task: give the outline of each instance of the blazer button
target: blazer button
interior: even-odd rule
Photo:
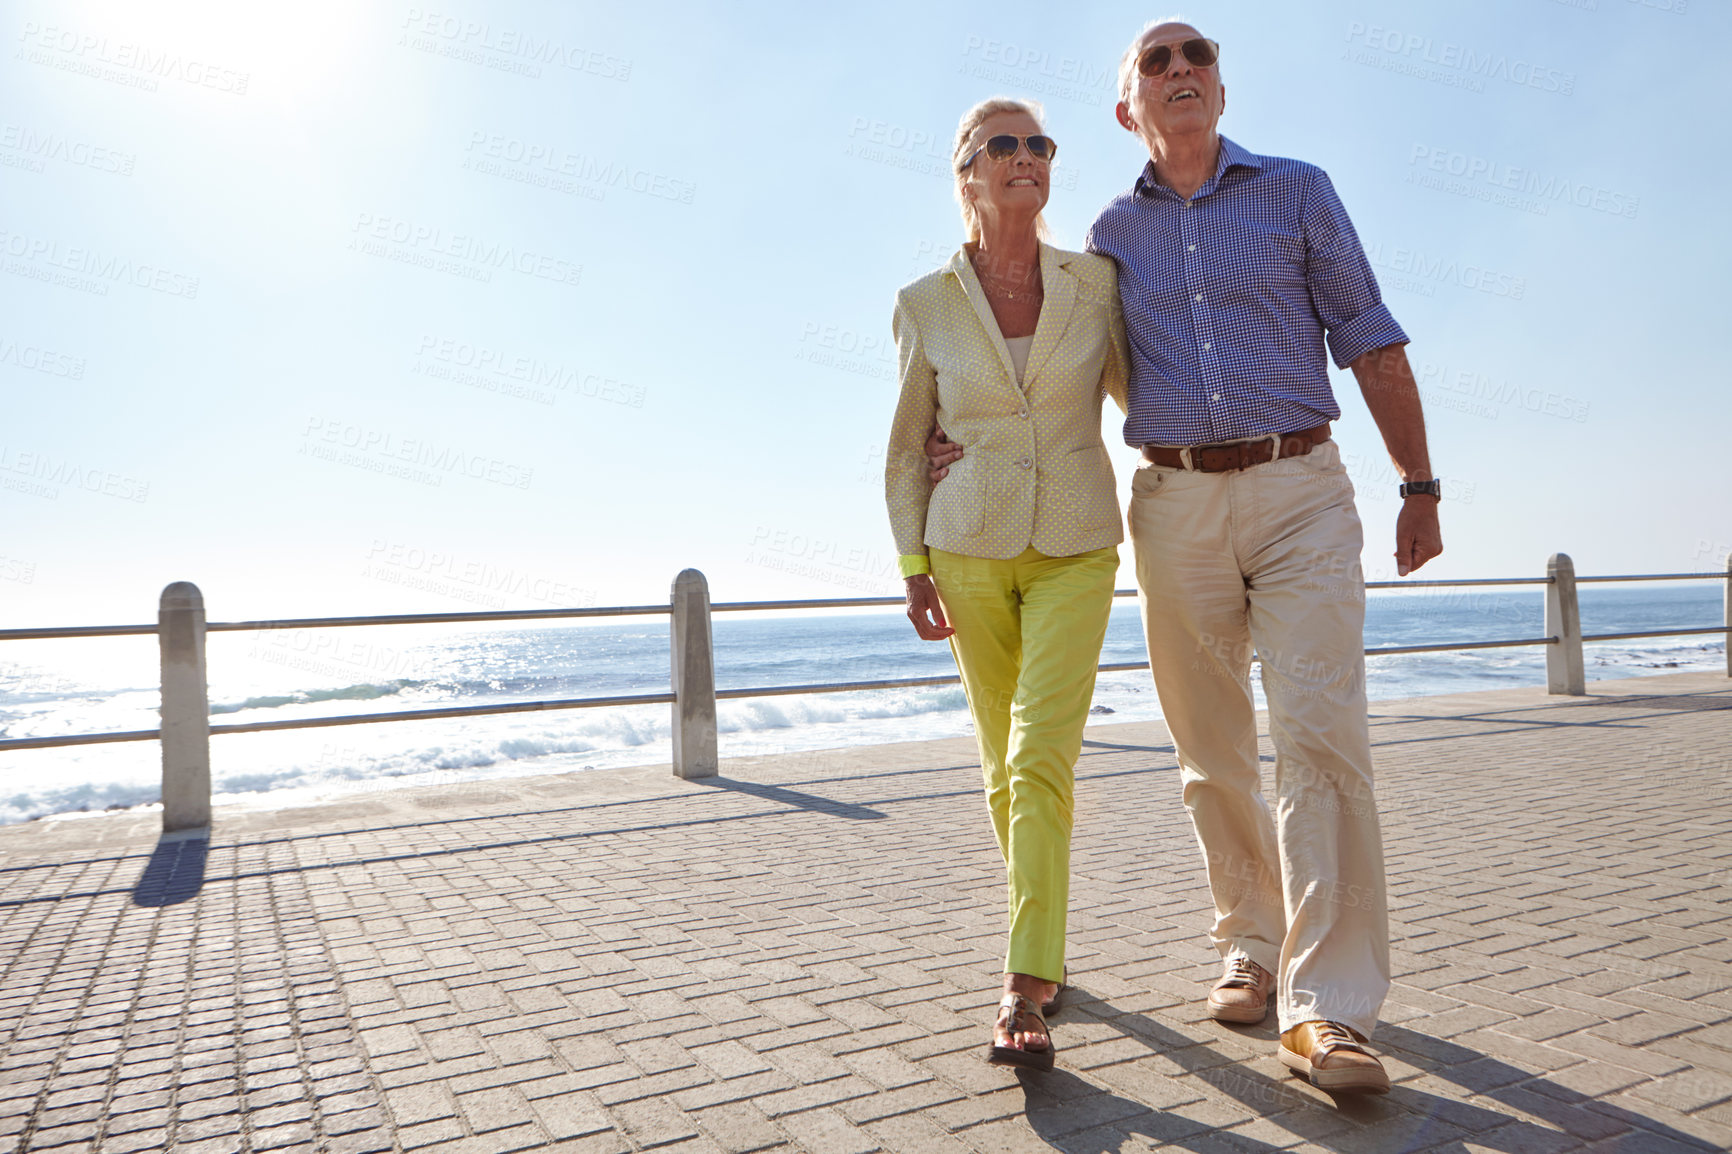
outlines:
[[[1030,458],[1024,457],[1019,461],[1020,466],[1027,469],[1032,467],[1032,462]]]
[[[1026,408],[1019,411],[1019,417],[1026,419],[1029,415],[1029,414]]]

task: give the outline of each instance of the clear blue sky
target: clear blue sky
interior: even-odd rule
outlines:
[[[185,578],[204,588],[212,618],[659,602],[679,569],[702,568],[718,600],[899,593],[881,493],[882,446],[895,396],[889,312],[896,287],[946,259],[961,237],[946,172],[947,142],[964,107],[994,93],[1043,98],[1061,159],[1049,214],[1060,244],[1076,247],[1099,206],[1131,183],[1144,157],[1112,120],[1112,75],[1124,43],[1161,10],[1121,4],[364,4],[241,5],[7,3],[0,125],[0,617],[5,625],[148,621],[162,585]],[[1183,13],[1222,43],[1227,134],[1253,150],[1302,157],[1329,170],[1367,245],[1424,378],[1434,465],[1446,480],[1445,553],[1424,576],[1538,575],[1551,551],[1569,551],[1584,574],[1723,567],[1732,536],[1726,465],[1732,422],[1718,346],[1727,306],[1725,6],[1703,0],[1189,4]],[[1350,376],[1337,374],[1342,443],[1361,491],[1369,576],[1388,576],[1396,483]]]

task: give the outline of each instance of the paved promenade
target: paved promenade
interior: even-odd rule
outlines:
[[[996,987],[1004,896],[969,739],[725,761],[723,779],[682,784],[662,766],[405,791],[267,815],[219,811],[213,837],[159,841],[153,815],[124,814],[0,828],[0,1151],[739,1151],[1275,1151],[1699,1151],[1732,1148],[1732,681],[1710,674],[1592,683],[1586,699],[1515,690],[1375,704],[1372,723],[1390,869],[1396,981],[1375,1040],[1398,1084],[1386,1098],[1338,1102],[1289,1076],[1276,1060],[1274,1025],[1235,1029],[1207,1021],[1200,1004],[1219,967],[1206,941],[1207,902],[1164,728],[1142,723],[1092,728],[1080,767],[1070,966],[1077,995],[1054,1023],[1059,1069],[1021,1076],[983,1063]]]

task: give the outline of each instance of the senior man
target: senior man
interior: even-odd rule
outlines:
[[[1224,961],[1224,974],[1207,999],[1211,1017],[1234,1023],[1259,1023],[1276,1002],[1282,1062],[1326,1090],[1385,1092],[1390,1082],[1367,1046],[1390,982],[1384,869],[1375,803],[1364,684],[1362,536],[1351,487],[1329,427],[1341,414],[1328,380],[1325,352],[1353,371],[1401,481],[1395,562],[1403,576],[1440,553],[1439,487],[1430,470],[1421,403],[1404,351],[1407,337],[1385,306],[1352,224],[1324,171],[1296,160],[1253,154],[1216,132],[1225,101],[1217,44],[1186,23],[1162,22],[1146,28],[1123,55],[1117,121],[1145,143],[1150,158],[1132,189],[1107,205],[1091,228],[1086,248],[1115,259],[1133,361],[1125,441],[1142,449],[1128,514],[1153,677],[1180,762],[1183,797],[1200,845],[1217,914],[1211,936]],[[1276,758],[1273,815],[1262,793],[1250,666],[1253,650],[1259,658]],[[935,467],[961,456],[929,444]]]

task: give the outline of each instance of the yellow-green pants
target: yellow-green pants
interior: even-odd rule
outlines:
[[[1063,979],[1073,803],[1073,769],[1080,750],[1110,609],[1119,556],[1113,546],[1070,557],[1048,557],[1031,547],[1012,560],[993,560],[929,549],[932,577],[953,633],[951,641],[977,735],[989,812],[1007,871],[1009,929],[1005,971],[1057,982]]]

